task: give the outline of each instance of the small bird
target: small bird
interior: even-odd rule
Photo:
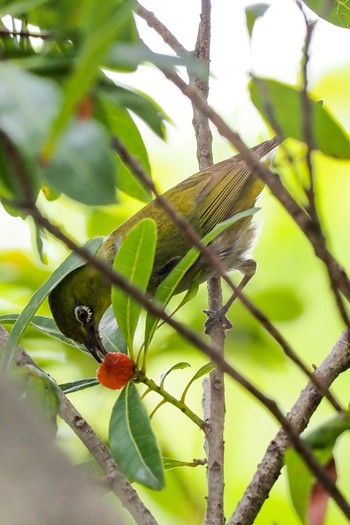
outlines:
[[[164,197],[168,200],[178,213],[185,217],[201,238],[211,231],[215,226],[238,213],[252,208],[264,185],[254,174],[239,154],[213,165],[189,177],[164,193]],[[63,334],[79,343],[83,343],[96,360],[100,362],[105,353],[98,331],[98,325],[105,311],[111,303],[111,286],[102,274],[89,265],[84,265],[67,275],[49,295],[49,302],[52,313],[57,325]],[[143,218],[151,218],[157,223],[157,243],[153,268],[147,289],[150,294],[154,293],[158,286],[188,251],[191,247],[183,233],[167,214],[155,199],[118,227],[105,240],[96,255],[112,265],[119,246],[132,227]],[[224,264],[227,270],[239,270],[245,275],[252,273],[252,262],[248,256],[255,230],[251,216],[241,219],[226,229],[212,241],[210,245]],[[186,274],[176,289],[176,294],[189,288],[194,279],[199,276],[199,282],[204,282],[214,275],[214,271],[208,266],[204,257],[200,256]],[[276,148],[281,141],[276,137],[252,148],[260,159]]]

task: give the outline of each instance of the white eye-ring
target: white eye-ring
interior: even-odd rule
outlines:
[[[81,325],[86,326],[90,321],[92,317],[92,313],[91,309],[87,306],[83,305],[78,305],[74,310],[74,314],[77,320]]]

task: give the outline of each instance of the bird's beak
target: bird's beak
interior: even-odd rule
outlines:
[[[100,363],[101,363],[103,359],[107,352],[103,346],[98,331],[94,325],[95,324],[89,324],[88,330],[86,338],[84,344],[93,357]]]

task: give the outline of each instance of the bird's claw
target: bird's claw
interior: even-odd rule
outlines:
[[[204,334],[208,335],[213,327],[218,323],[222,323],[222,326],[225,331],[231,329],[233,326],[230,320],[227,318],[223,309],[218,310],[208,309],[204,309],[203,312],[207,315],[207,319],[204,324]]]

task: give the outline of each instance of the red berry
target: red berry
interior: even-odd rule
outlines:
[[[111,389],[122,389],[134,375],[134,363],[126,354],[114,352],[111,352],[106,354],[103,362],[99,366],[97,372],[97,378],[99,383]]]

